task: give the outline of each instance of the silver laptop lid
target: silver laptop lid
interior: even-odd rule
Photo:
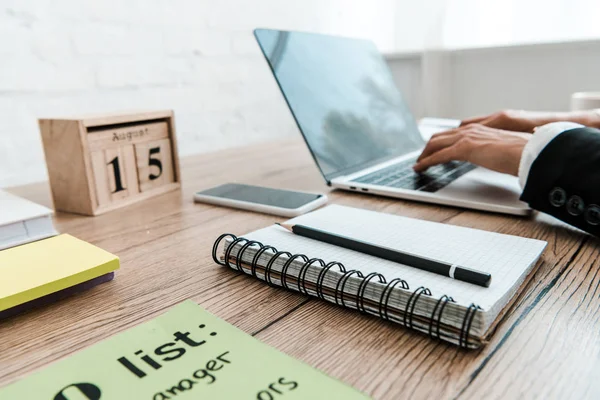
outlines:
[[[310,33],[257,29],[254,33],[303,136],[315,160],[327,182],[338,176],[349,174],[419,149],[425,144],[414,119],[396,86],[385,60],[371,41]]]

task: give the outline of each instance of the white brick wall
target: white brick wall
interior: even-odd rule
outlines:
[[[394,0],[46,0],[3,0],[0,4],[0,187],[47,179],[36,118],[76,114],[148,108],[171,108],[175,110],[180,151],[182,155],[211,151],[230,146],[299,134],[250,32],[256,27],[295,29],[373,38],[382,49],[391,48],[394,40]]]

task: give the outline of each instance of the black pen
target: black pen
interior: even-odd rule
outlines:
[[[412,267],[427,271],[462,281],[485,287],[489,287],[492,278],[489,273],[479,271],[467,268],[456,264],[452,264],[380,246],[364,242],[316,229],[301,225],[279,224],[282,227],[294,233],[294,234],[366,254]]]

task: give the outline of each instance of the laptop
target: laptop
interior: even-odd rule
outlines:
[[[527,204],[519,200],[521,190],[516,177],[505,175],[463,162],[453,162],[433,167],[419,175],[411,168],[427,142],[423,134],[431,135],[431,127],[422,132],[394,83],[391,73],[383,57],[372,41],[319,34],[263,29],[255,29],[254,34],[311,153],[327,184],[343,190],[516,215],[528,215],[531,211]]]

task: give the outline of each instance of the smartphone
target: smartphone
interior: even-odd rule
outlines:
[[[194,198],[195,202],[199,202],[230,207],[287,217],[292,217],[300,215],[313,210],[327,203],[327,196],[323,194],[317,194],[241,184],[229,183],[195,193]]]

